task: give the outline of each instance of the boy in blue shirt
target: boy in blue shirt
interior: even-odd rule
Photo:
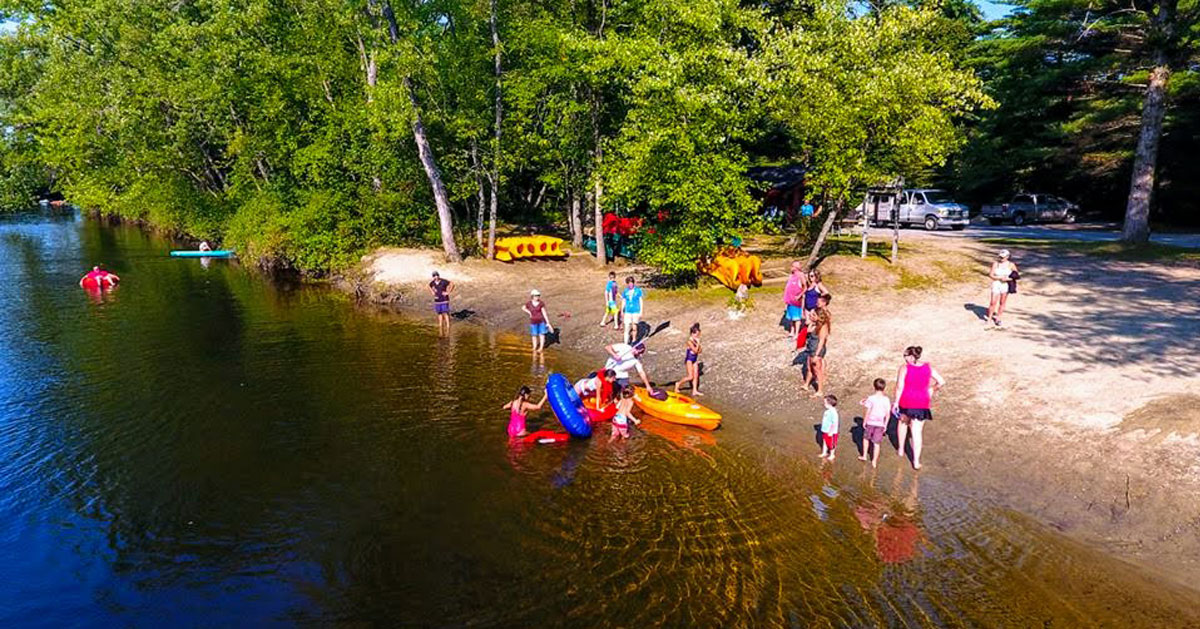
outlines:
[[[637,341],[637,329],[642,313],[643,292],[641,288],[636,286],[635,279],[630,275],[626,280],[626,287],[621,296],[624,324],[623,340],[627,344]]]
[[[599,326],[603,327],[607,324],[608,318],[611,314],[614,330],[619,329],[619,302],[620,294],[615,272],[610,271],[608,275],[608,280],[605,286],[604,291],[605,311]]]

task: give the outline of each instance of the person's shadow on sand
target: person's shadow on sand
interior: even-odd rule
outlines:
[[[988,309],[987,307],[972,303],[964,303],[964,309],[969,311],[976,315],[977,318],[982,321],[986,321]]]

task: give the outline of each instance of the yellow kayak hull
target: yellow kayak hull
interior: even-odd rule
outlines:
[[[536,235],[532,236],[518,236],[501,238],[496,241],[496,260],[507,262],[519,259],[532,258],[559,258],[567,256],[567,252],[562,249],[563,240],[556,237]]]
[[[641,411],[646,414],[666,422],[697,427],[707,430],[715,430],[721,425],[722,415],[696,402],[692,398],[672,392],[668,392],[668,399],[659,401],[651,397],[643,387],[635,387],[634,402]]]

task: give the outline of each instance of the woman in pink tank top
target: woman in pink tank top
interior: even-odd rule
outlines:
[[[923,430],[924,422],[933,419],[930,408],[933,396],[945,383],[944,378],[929,364],[921,361],[922,350],[921,346],[910,346],[904,351],[905,363],[899,368],[896,387],[896,401],[893,411],[899,415],[897,431],[899,456],[905,456],[905,444],[911,427],[912,435],[912,462],[914,469],[921,469],[920,457],[923,445]]]

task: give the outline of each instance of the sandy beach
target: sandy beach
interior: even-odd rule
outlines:
[[[886,378],[891,393],[904,346],[917,345],[949,382],[934,403],[935,420],[927,427],[923,474],[955,479],[984,499],[1014,508],[1080,542],[1193,588],[1200,571],[1200,410],[1196,376],[1200,367],[1194,341],[1200,333],[1200,269],[1190,264],[1124,261],[1053,246],[1009,246],[1023,276],[1001,330],[985,325],[988,267],[997,245],[959,239],[932,245],[909,242],[895,267],[875,251],[866,260],[846,254],[827,257],[819,266],[832,293],[834,321],[827,360],[829,390],[845,401],[838,466],[858,466],[850,434],[858,400],[867,395],[874,377]],[[458,285],[452,304],[458,324],[468,323],[525,333],[527,318],[520,308],[532,288],[540,289],[562,340],[546,352],[575,352],[602,365],[605,345],[620,340],[620,332],[598,326],[607,271],[648,282],[644,321],[663,330],[650,339],[645,363],[651,379],[662,386],[683,377],[682,354],[689,324],[699,322],[704,329],[703,402],[723,411],[730,421],[757,422],[785,435],[799,456],[812,457],[811,426],[820,417],[821,403],[800,389],[801,376],[790,341],[779,324],[788,258],[773,240],[747,244],[747,249],[764,254],[764,286],[752,290],[753,307],[743,314],[730,310],[731,291],[706,280],[697,288],[656,288],[646,268],[617,264],[600,270],[589,255],[579,253],[564,261],[522,261],[510,264],[474,260],[450,267],[433,251],[386,248],[365,257],[356,279],[340,282],[367,303],[433,318],[425,285],[433,268]],[[885,445],[880,467],[908,464]]]

